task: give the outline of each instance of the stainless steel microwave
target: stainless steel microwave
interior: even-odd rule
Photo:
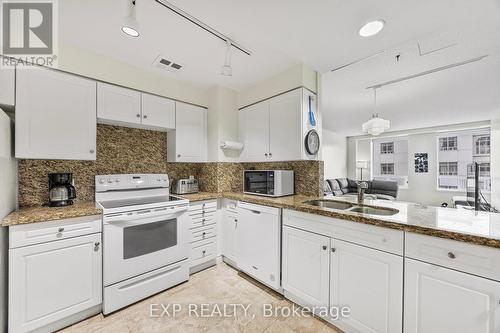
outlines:
[[[290,170],[244,170],[244,193],[251,194],[274,197],[280,197],[294,194],[294,172]]]

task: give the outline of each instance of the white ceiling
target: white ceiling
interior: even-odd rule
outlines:
[[[486,53],[491,55],[483,61],[383,88],[379,93],[379,113],[392,121],[394,129],[423,126],[440,121],[448,123],[489,117],[493,111],[499,111],[500,67],[500,0],[307,0],[210,0],[169,0],[173,4],[229,36],[253,52],[252,57],[233,51],[233,78],[222,77],[219,72],[224,60],[225,46],[223,42],[164,8],[153,0],[137,0],[137,14],[142,37],[135,39],[125,36],[120,30],[122,17],[126,14],[127,0],[60,0],[60,33],[63,42],[78,46],[150,71],[160,71],[151,65],[159,54],[185,66],[178,74],[159,70],[165,75],[195,83],[203,87],[218,85],[240,90],[302,62],[325,74],[323,78],[323,110],[326,127],[347,134],[358,134],[361,123],[370,116],[372,107],[372,93],[364,88],[369,85],[382,82]],[[383,19],[388,23],[379,35],[366,39],[358,36],[357,31],[362,24],[373,19]],[[418,56],[417,41],[427,45],[438,44],[443,41],[458,40],[459,45],[424,56]],[[386,51],[379,56],[332,73],[329,70],[381,51]],[[400,62],[396,64],[393,57],[397,53],[401,53]]]

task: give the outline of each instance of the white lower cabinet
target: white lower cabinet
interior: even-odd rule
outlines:
[[[217,200],[209,200],[190,203],[188,214],[190,216],[192,224],[190,228],[191,236],[190,273],[194,273],[211,266],[215,265],[217,254]]]
[[[500,332],[500,283],[487,279],[407,258],[405,262],[405,300],[404,333],[439,333],[443,332],[464,333],[493,333]]]
[[[222,235],[222,255],[226,262],[229,260],[228,263],[234,266],[237,266],[236,247],[236,232],[238,224],[237,201],[224,200],[223,204],[222,213],[222,220],[221,225]]]
[[[286,296],[296,302],[304,306],[317,307],[328,306],[329,298],[329,262],[330,240],[328,237],[309,232],[286,226],[283,226],[282,272],[283,278],[283,288]]]
[[[9,332],[26,332],[49,326],[54,323],[98,305],[102,303],[102,266],[101,233],[87,235],[16,248],[9,250]]]
[[[256,279],[272,288],[277,290],[281,288],[280,269],[280,261],[281,245],[280,241],[281,231],[281,209],[240,202],[238,204],[238,222],[236,232],[236,255],[238,259],[238,268]]]
[[[351,310],[348,318],[333,323],[347,332],[389,333],[402,331],[403,285],[403,257],[395,255],[336,239],[332,239],[331,251],[330,280],[330,307],[339,306],[349,306]]]

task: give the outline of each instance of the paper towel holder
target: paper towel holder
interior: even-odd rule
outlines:
[[[241,151],[243,148],[243,144],[239,142],[231,141],[221,140],[219,146],[221,149],[236,150]]]

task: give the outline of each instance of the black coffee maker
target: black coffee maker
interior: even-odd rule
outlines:
[[[72,205],[73,201],[76,197],[76,192],[75,188],[73,184],[73,175],[70,173],[52,173],[48,175],[49,189],[49,205],[52,207],[58,207]]]

